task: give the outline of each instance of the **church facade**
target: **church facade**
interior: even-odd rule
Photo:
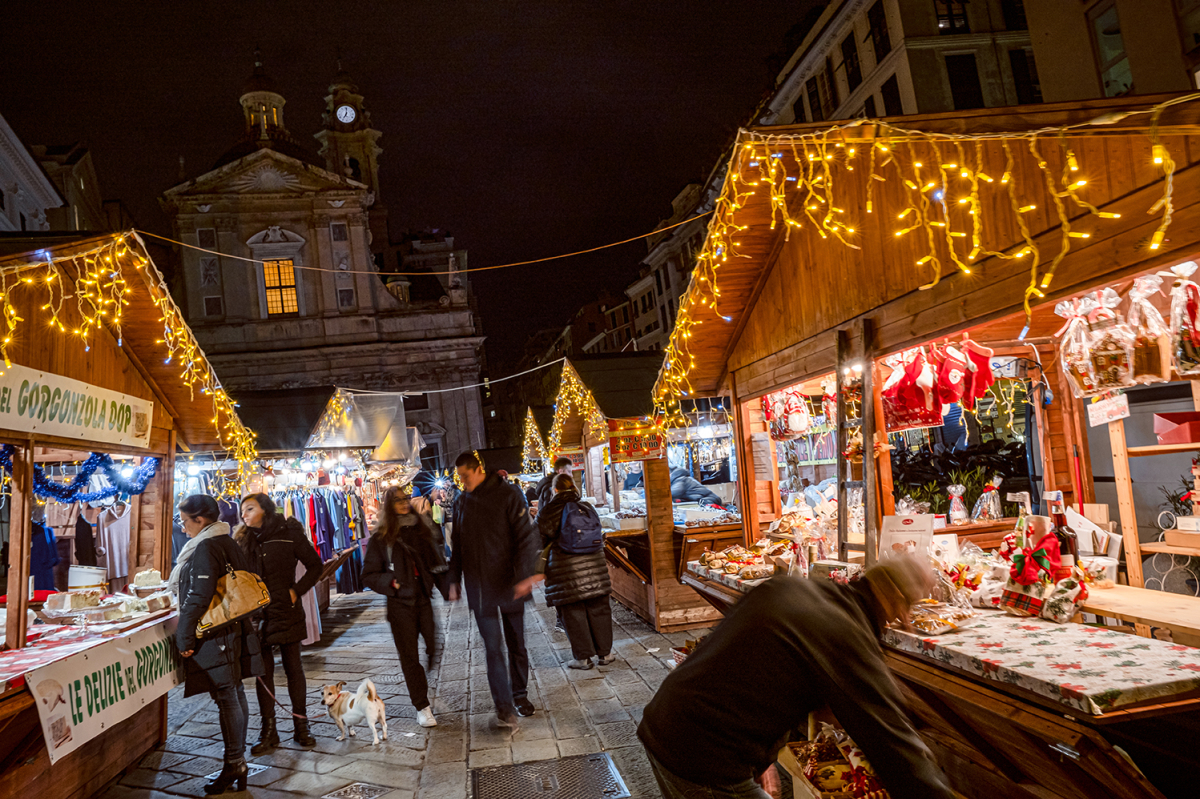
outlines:
[[[177,240],[193,246],[180,248],[183,304],[189,323],[232,397],[240,392],[325,386],[411,392],[405,401],[408,423],[421,429],[426,467],[445,467],[461,451],[486,446],[479,389],[431,393],[481,382],[483,340],[465,274],[422,282],[437,288],[411,295],[406,279],[385,287],[377,267],[388,248],[387,215],[378,190],[379,139],[352,79],[340,70],[328,90],[318,153],[311,152],[284,127],[284,98],[266,75],[259,58],[240,98],[245,125],[242,137],[206,173],[166,190],[161,200]]]

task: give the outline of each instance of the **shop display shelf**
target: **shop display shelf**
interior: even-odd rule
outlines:
[[[1129,457],[1139,457],[1181,453],[1200,452],[1200,442],[1188,442],[1184,443],[1127,447],[1127,453]]]
[[[1145,552],[1175,554],[1189,556],[1200,557],[1200,547],[1191,547],[1171,545],[1163,542],[1150,542],[1140,544],[1140,551]]]

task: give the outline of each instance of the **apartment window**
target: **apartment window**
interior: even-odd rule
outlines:
[[[669,314],[672,320],[675,318],[676,312],[675,302],[673,298],[668,300]]]
[[[298,312],[297,291],[293,260],[285,260],[265,261],[263,265],[268,315],[294,314]]]
[[[1001,0],[1001,7],[1006,29],[1011,31],[1028,30],[1028,25],[1023,0]]]
[[[625,306],[622,310],[623,324],[629,324],[630,319],[629,316],[629,307]]]
[[[625,330],[625,342],[628,343],[632,338],[632,329],[628,327]]]
[[[862,73],[853,32],[842,41],[840,46],[849,92],[853,92],[862,82]]]
[[[344,242],[348,241],[348,228],[345,223],[335,222],[331,224],[331,239],[335,242]]]
[[[355,292],[353,288],[340,288],[338,291],[338,303],[340,309],[352,309],[356,308]]]
[[[1125,49],[1117,9],[1114,2],[1108,2],[1097,7],[1089,13],[1099,68],[1105,96],[1110,97],[1122,96],[1132,91],[1133,81]]]
[[[668,319],[666,306],[659,305],[662,326],[665,330],[668,326]]]
[[[1009,59],[1016,91],[1018,104],[1024,105],[1043,102],[1042,94],[1034,57],[1032,50],[1021,48],[1016,48],[1009,51]]]
[[[829,119],[833,117],[835,111],[841,100],[840,94],[831,59],[826,57],[824,71],[818,76],[822,84],[822,97],[824,118]]]
[[[818,87],[818,77],[814,76],[807,81],[805,87],[810,113],[810,121],[820,121],[825,119],[823,107],[820,96],[820,91]]]
[[[969,33],[970,31],[965,8],[966,4],[965,0],[935,0],[935,5],[938,21],[939,33],[943,35],[951,35]]]
[[[27,231],[27,221],[26,217],[23,213],[19,213],[20,231]]]
[[[424,410],[429,409],[429,399],[427,394],[406,394],[403,398],[403,404],[405,412]]]
[[[972,52],[965,54],[946,55],[945,59],[955,111],[985,107],[975,56]]]
[[[1200,0],[1179,0],[1177,10],[1181,31],[1184,37],[1184,50],[1190,52],[1200,44]]]
[[[865,99],[863,114],[866,118],[873,119],[878,117],[876,104],[874,94],[869,94]]]
[[[204,315],[207,317],[218,317],[223,315],[223,300],[221,296],[207,296],[203,298],[204,306]]]
[[[203,228],[197,230],[198,244],[201,248],[214,249],[217,247],[217,238],[215,229],[211,228]]]
[[[2,190],[0,190],[0,211],[4,211],[6,207],[5,204],[5,192]]]
[[[868,35],[872,41],[877,66],[891,50],[890,34],[888,28],[883,0],[878,0],[868,11],[867,17],[869,30]]]
[[[894,73],[881,85],[881,96],[883,104],[883,116],[896,116],[904,114],[898,85],[898,78]]]
[[[661,275],[660,271],[656,270],[654,273],[657,295],[662,297],[663,291],[663,287]]]

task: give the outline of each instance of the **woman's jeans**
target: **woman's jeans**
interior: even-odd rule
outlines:
[[[256,694],[261,716],[265,719],[275,719],[275,702],[270,693],[275,693],[274,674],[274,650],[278,649],[287,680],[288,693],[292,703],[293,722],[303,721],[306,714],[307,697],[306,692],[306,680],[301,658],[300,641],[286,644],[276,645],[261,644],[261,651],[265,672],[262,678],[256,681]]]
[[[231,764],[237,764],[244,762],[248,717],[248,703],[241,681],[220,688],[209,693],[218,709],[220,727],[225,748],[224,761]]]

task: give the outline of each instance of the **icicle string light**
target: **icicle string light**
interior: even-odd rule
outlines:
[[[122,316],[136,287],[144,287],[159,314],[165,363],[179,365],[178,379],[194,397],[197,389],[211,398],[213,409],[212,423],[220,448],[229,452],[239,463],[239,479],[246,477],[246,466],[257,457],[255,437],[238,418],[233,400],[228,396],[171,296],[167,285],[150,258],[140,237],[132,231],[119,234],[85,252],[55,257],[53,249],[37,250],[37,259],[0,267],[0,314],[3,318],[0,352],[6,368],[11,365],[8,348],[22,331],[31,336],[30,322],[19,315],[13,300],[13,291],[23,291],[28,295],[43,295],[33,303],[45,314],[47,327],[70,339],[76,339],[86,353],[103,328],[110,331],[119,346],[123,346]],[[78,320],[70,322],[63,311],[71,302]],[[135,280],[126,277],[141,272]]]
[[[554,417],[551,431],[547,442],[546,455],[556,458],[563,448],[562,434],[566,421],[574,411],[584,420],[584,432],[604,430],[603,435],[607,438],[607,420],[594,398],[591,391],[586,387],[569,361],[564,361],[559,389],[554,406]],[[573,447],[575,442],[570,442]]]
[[[527,408],[524,426],[522,474],[530,474],[539,471],[543,471],[547,460],[547,455],[543,441],[531,408]]]
[[[930,289],[940,282],[946,257],[961,274],[970,274],[982,259],[1028,259],[1030,279],[1023,301],[1028,316],[1033,301],[1043,298],[1056,269],[1070,251],[1072,238],[1089,239],[1094,231],[1072,229],[1068,201],[1100,224],[1121,214],[1101,211],[1086,199],[1087,173],[1069,134],[1112,124],[1136,115],[1151,115],[1148,127],[1122,129],[1131,136],[1149,130],[1153,166],[1162,171],[1162,195],[1147,212],[1161,217],[1147,247],[1160,249],[1171,221],[1174,161],[1159,134],[1159,120],[1166,107],[1200,100],[1200,93],[1192,93],[1149,108],[1108,112],[1085,122],[1028,131],[954,134],[909,129],[878,120],[855,119],[811,133],[776,133],[742,130],[726,170],[726,176],[689,284],[683,295],[655,390],[656,413],[666,427],[686,425],[678,401],[694,393],[689,377],[696,363],[689,345],[698,324],[733,322],[721,313],[718,271],[732,257],[740,257],[738,212],[756,195],[766,195],[771,230],[782,224],[785,241],[795,229],[807,226],[822,240],[835,239],[842,245],[858,249],[862,225],[882,224],[884,246],[919,246],[913,269],[927,270],[930,279],[919,288]],[[1050,227],[1056,222],[1061,243],[1055,256],[1045,267],[1029,219]],[[996,252],[988,247],[989,232],[1007,225],[1019,232],[1018,242]],[[877,182],[901,184],[902,207],[885,207]],[[860,148],[868,149],[865,192],[853,175]],[[1034,168],[1042,174],[1044,186],[1024,185],[1023,177]],[[1058,173],[1043,149],[1056,146],[1062,169]],[[1027,154],[1019,162],[1015,145]],[[985,153],[985,143],[1001,144]],[[716,316],[700,318],[709,307]],[[1037,196],[1048,192],[1048,201],[1038,201]],[[1005,166],[996,177],[1001,155]]]

